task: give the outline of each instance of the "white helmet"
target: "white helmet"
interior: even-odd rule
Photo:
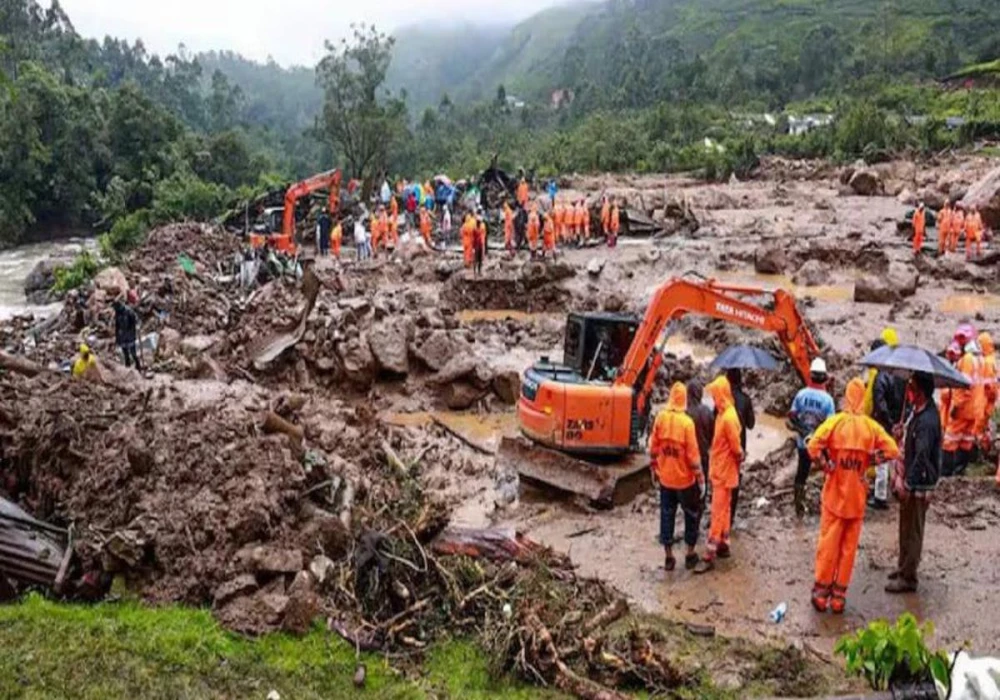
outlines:
[[[821,375],[825,376],[828,372],[826,362],[821,358],[815,358],[811,364],[810,369],[810,373],[814,375]]]

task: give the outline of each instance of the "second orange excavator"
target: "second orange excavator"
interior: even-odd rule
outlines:
[[[318,174],[290,186],[286,192],[283,208],[268,209],[264,212],[266,232],[261,234],[251,234],[250,239],[251,246],[257,248],[269,243],[278,251],[294,255],[298,249],[295,239],[295,214],[297,205],[300,198],[321,190],[329,190],[328,206],[331,216],[335,216],[338,210],[340,198],[341,171],[337,169]]]
[[[648,469],[645,449],[651,414],[650,398],[671,324],[690,314],[707,316],[776,335],[803,381],[808,378],[811,361],[819,356],[819,349],[792,296],[783,290],[772,291],[682,278],[670,280],[657,289],[643,319],[624,315],[600,314],[570,314],[567,325],[563,364],[556,364],[544,358],[524,373],[517,411],[522,438],[504,439],[499,454],[500,466],[515,469],[521,477],[585,496],[599,505],[610,505],[616,500],[619,481]],[[758,306],[741,299],[745,297],[770,297],[774,305]]]

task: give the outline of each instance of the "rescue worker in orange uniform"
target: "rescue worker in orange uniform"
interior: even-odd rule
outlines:
[[[992,444],[992,429],[991,420],[997,404],[998,398],[996,352],[994,343],[990,334],[984,331],[978,335],[978,344],[982,353],[982,381],[985,397],[985,409],[981,416],[981,423],[976,429],[980,439],[980,446],[983,451],[987,451]]]
[[[816,611],[843,614],[866,509],[868,492],[867,471],[876,453],[886,460],[899,457],[899,448],[891,436],[876,421],[864,414],[865,384],[856,377],[847,386],[843,410],[820,425],[809,442],[808,451],[813,463],[823,466],[826,477],[821,499],[821,523],[817,549],[812,603]]]
[[[553,221],[556,240],[562,242],[565,238],[565,234],[566,230],[565,226],[566,212],[564,205],[560,202],[557,199],[551,212],[551,216]]]
[[[425,207],[421,207],[419,211],[419,229],[422,237],[428,248],[432,247],[432,218],[430,212]]]
[[[919,255],[922,249],[926,232],[926,210],[923,202],[920,202],[917,207],[913,215],[912,224],[914,232],[914,236],[912,242],[914,255]]]
[[[959,240],[965,229],[965,213],[961,204],[957,204],[953,212],[950,229],[950,236],[949,251],[953,253],[957,252]]]
[[[966,218],[965,227],[965,234],[966,256],[967,260],[971,260],[974,248],[976,257],[981,257],[981,242],[983,234],[983,223],[977,207],[973,206],[970,212]]]
[[[383,246],[386,233],[383,224],[385,217],[383,207],[379,207],[371,222],[372,244],[373,253],[377,255],[379,249]]]
[[[556,226],[550,213],[546,213],[544,217],[543,230],[543,245],[542,258],[550,254],[555,258],[556,244]]]
[[[541,223],[536,203],[532,203],[530,209],[527,225],[526,236],[528,240],[530,253],[533,258],[538,251],[539,236],[541,229]]]
[[[343,237],[343,230],[342,221],[339,219],[331,233],[331,240],[333,253],[336,259],[339,260],[341,253],[341,248]]]
[[[476,221],[470,212],[466,216],[460,231],[463,250],[463,259],[465,267],[472,267],[474,260],[473,240],[476,228]]]
[[[672,551],[677,506],[682,509],[684,520],[684,539],[687,549],[684,568],[692,569],[698,564],[699,558],[695,550],[701,513],[704,476],[701,470],[701,459],[694,421],[687,414],[687,387],[679,382],[673,385],[666,408],[657,415],[650,436],[649,450],[652,461],[651,466],[660,485],[660,540],[665,552],[665,570],[672,571],[677,564]]]
[[[738,486],[740,466],[745,456],[741,444],[741,424],[737,413],[729,380],[721,375],[705,388],[715,405],[716,418],[709,462],[709,477],[712,487],[711,520],[708,543],[704,559],[696,566],[695,573],[706,573],[714,568],[716,557],[726,558],[730,556],[731,500],[733,489]]]
[[[616,247],[617,243],[617,239],[620,231],[620,210],[617,201],[613,201],[610,216],[610,235],[608,241],[609,247]]]
[[[523,175],[518,184],[516,192],[516,200],[521,208],[527,208],[529,197],[529,186]]]
[[[970,389],[954,389],[942,391],[941,412],[943,419],[942,476],[957,476],[962,474],[972,461],[977,444],[976,428],[982,423],[981,417],[986,409],[986,395],[983,380],[982,358],[975,355],[975,330],[967,324],[959,328],[949,352],[953,356],[962,353],[955,368],[968,379],[971,385]]]
[[[388,221],[388,243],[390,247],[394,248],[398,246],[398,223],[399,207],[397,198],[394,195],[390,200],[390,205]]]
[[[503,206],[504,222],[504,238],[505,248],[510,256],[514,257],[514,245],[513,241],[514,235],[514,213],[509,204],[505,201]]]
[[[951,227],[953,215],[950,200],[946,200],[943,208],[939,213],[937,218],[938,242],[938,256],[941,257],[946,254],[951,233]]]
[[[611,208],[609,200],[607,196],[602,198],[601,217],[602,235],[607,239],[610,235]]]

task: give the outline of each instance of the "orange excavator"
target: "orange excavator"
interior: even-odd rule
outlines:
[[[299,199],[320,190],[329,190],[328,206],[331,216],[335,216],[339,206],[342,172],[338,169],[318,174],[290,186],[285,195],[283,208],[275,208],[264,211],[267,233],[255,233],[250,235],[251,246],[257,248],[269,243],[278,251],[293,255],[297,252],[298,247],[295,241],[295,211]],[[278,229],[278,220],[282,221],[280,231]]]
[[[544,357],[524,374],[517,412],[522,437],[504,439],[498,457],[501,467],[514,468],[521,477],[585,496],[599,505],[610,505],[619,499],[616,490],[620,482],[647,470],[646,443],[651,414],[650,398],[671,326],[688,314],[707,316],[776,335],[803,381],[808,378],[811,361],[819,356],[819,348],[797,308],[794,298],[783,290],[772,291],[680,278],[667,282],[657,289],[642,321],[633,316],[612,314],[570,314],[567,325],[563,364],[556,364]],[[770,296],[774,303],[766,308],[743,301],[740,296]]]

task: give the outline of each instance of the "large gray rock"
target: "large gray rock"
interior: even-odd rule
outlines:
[[[294,574],[302,570],[304,566],[303,556],[301,551],[297,549],[286,549],[270,546],[260,546],[254,548],[250,553],[249,564],[253,572],[263,574]]]
[[[854,301],[859,302],[890,304],[915,295],[919,282],[919,273],[912,266],[900,263],[892,263],[887,273],[882,275],[865,275],[859,278],[855,285]]]
[[[787,255],[784,248],[777,246],[763,246],[755,251],[754,258],[755,271],[759,274],[773,274],[777,275],[784,274],[788,265]]]
[[[100,271],[94,279],[94,283],[96,288],[105,292],[109,297],[113,298],[128,291],[128,284],[127,279],[122,271],[116,267],[110,267]]]
[[[180,343],[180,352],[187,357],[192,358],[196,357],[209,350],[219,342],[219,337],[215,335],[197,335],[184,338]]]
[[[512,405],[516,404],[520,396],[521,384],[521,377],[516,371],[501,371],[494,375],[492,381],[492,387],[493,391],[505,404]]]
[[[874,170],[866,169],[859,169],[854,172],[850,178],[849,185],[855,194],[866,196],[872,196],[884,190],[884,185],[879,175]]]
[[[407,375],[409,371],[409,344],[413,336],[414,329],[413,324],[407,317],[391,319],[386,319],[373,326],[369,334],[369,345],[380,370],[397,375]]]
[[[485,391],[465,381],[459,381],[448,385],[444,389],[443,394],[443,398],[447,406],[451,410],[466,410],[470,408],[485,395]]]
[[[471,352],[471,348],[465,340],[457,337],[455,333],[444,330],[433,330],[423,343],[413,349],[413,356],[429,369],[433,371],[439,371],[444,368],[453,357],[465,355]]]
[[[338,353],[344,372],[345,378],[350,382],[361,387],[371,386],[377,375],[377,362],[371,350],[367,335],[362,333],[347,340],[338,346]]]
[[[979,208],[985,225],[995,230],[1000,230],[1000,167],[990,171],[987,175],[972,186],[965,195],[962,201],[967,211],[970,206],[975,206]]]
[[[26,296],[31,296],[38,292],[46,292],[52,288],[56,281],[55,270],[68,264],[68,261],[57,258],[46,258],[37,263],[25,279],[23,287]]]
[[[820,286],[828,283],[830,279],[830,267],[817,260],[809,260],[800,267],[793,277],[794,284],[807,287],[811,287]]]

